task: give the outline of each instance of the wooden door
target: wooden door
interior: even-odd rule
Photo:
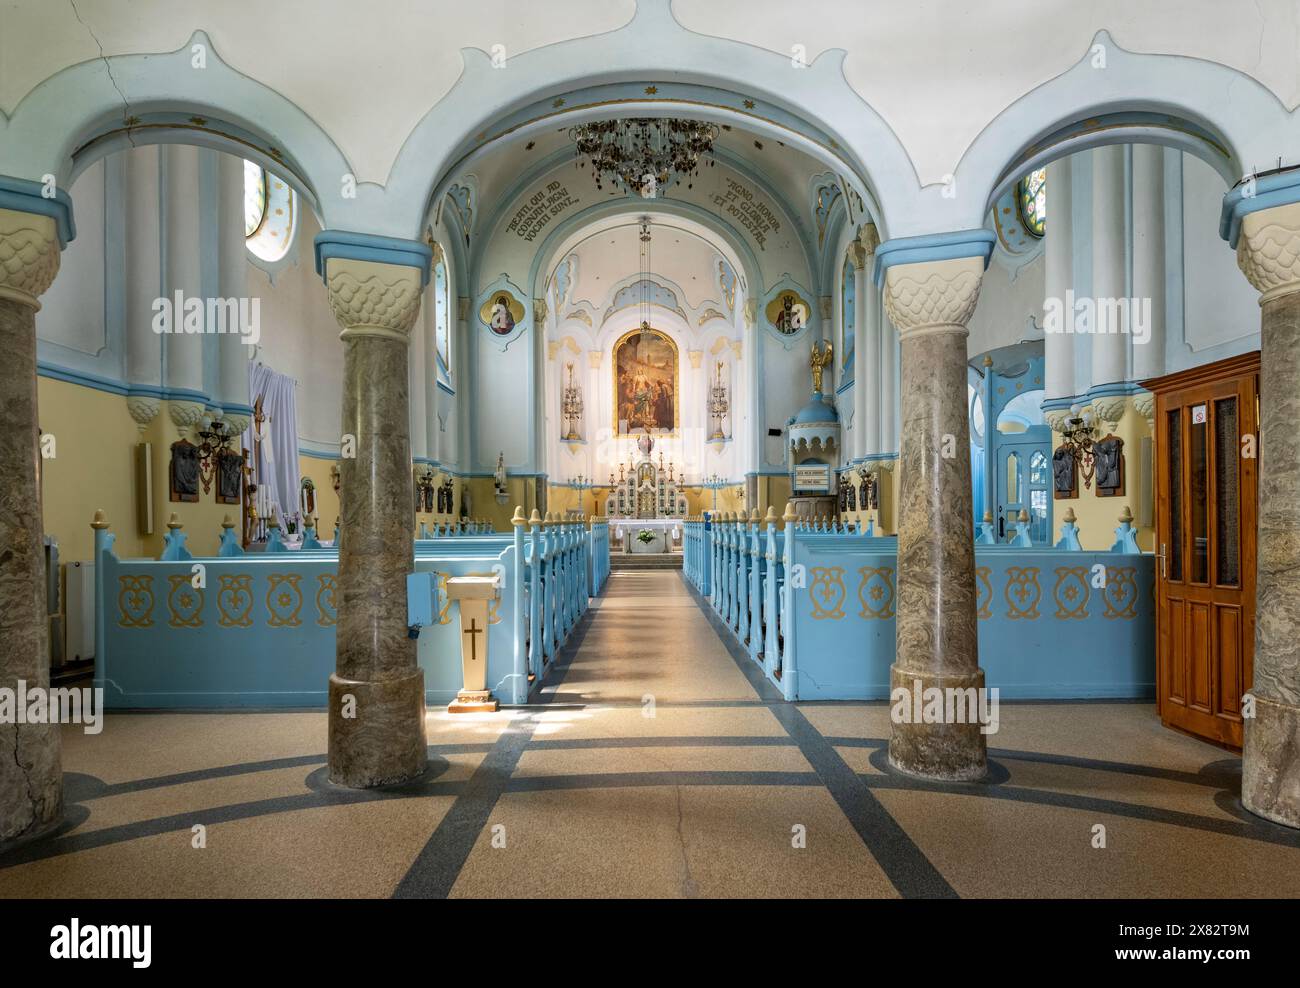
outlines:
[[[1163,724],[1238,749],[1242,744],[1241,701],[1252,682],[1255,606],[1258,433],[1258,357],[1257,353],[1145,383],[1156,395],[1157,698]]]

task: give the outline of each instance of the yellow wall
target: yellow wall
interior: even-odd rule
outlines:
[[[877,496],[879,508],[869,510],[859,508],[844,514],[844,520],[852,520],[864,526],[870,521],[873,525],[873,532],[877,535],[891,535],[897,533],[897,511],[900,477],[895,461],[893,468],[887,470],[876,467],[871,468],[876,474],[880,484]],[[851,473],[851,480],[856,486],[861,482],[855,467]]]
[[[318,528],[317,537],[326,540],[332,539],[336,522],[341,520],[341,515],[338,495],[333,488],[332,468],[337,461],[332,459],[299,454],[299,463],[301,478],[311,478],[316,488],[316,513]]]
[[[1135,526],[1141,515],[1141,440],[1153,436],[1147,421],[1133,406],[1133,398],[1127,398],[1124,412],[1114,434],[1123,440],[1124,474],[1125,495],[1116,497],[1097,497],[1095,479],[1091,488],[1084,488],[1081,469],[1077,477],[1077,496],[1072,499],[1056,499],[1053,503],[1053,543],[1059,539],[1062,520],[1067,508],[1074,508],[1081,546],[1086,550],[1103,551],[1109,549],[1114,542],[1119,517],[1127,505],[1133,515]],[[1146,553],[1154,550],[1154,531],[1139,526],[1137,536],[1138,546]],[[1054,449],[1062,445],[1060,434],[1053,432]],[[1106,435],[1105,426],[1098,429],[1098,439]]]
[[[512,530],[511,519],[517,506],[522,508],[524,515],[529,517],[538,504],[537,498],[538,482],[536,477],[507,477],[508,499],[504,505],[498,504],[495,495],[495,485],[493,477],[478,477],[464,478],[457,486],[457,504],[460,504],[460,484],[468,485],[470,500],[469,518],[487,520],[496,532],[508,532]],[[547,511],[558,510],[555,505],[548,502]]]
[[[135,444],[141,439],[135,422],[129,416],[124,397],[39,376],[38,381],[38,405],[41,430],[54,436],[56,457],[42,461],[42,504],[45,532],[58,540],[62,562],[92,559],[93,535],[90,523],[95,511],[102,508],[117,539],[116,549],[121,556],[140,556],[147,550],[136,528],[133,457]]]

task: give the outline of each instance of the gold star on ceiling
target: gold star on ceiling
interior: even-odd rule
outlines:
[[[558,97],[553,101],[552,106],[558,108],[565,105],[566,100],[562,97]]]
[[[657,86],[651,85],[646,86],[644,92],[648,95],[653,95],[657,94],[658,90]]]
[[[749,109],[753,109],[755,106],[755,101],[749,99],[743,101],[744,108]]]

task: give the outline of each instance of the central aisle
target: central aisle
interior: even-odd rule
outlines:
[[[759,694],[744,675],[688,589],[678,570],[636,571],[613,571],[603,595],[592,602],[591,618],[586,630],[571,647],[571,660],[559,666],[558,686],[549,682],[543,685],[540,702],[643,703],[649,696],[659,703],[760,699]]]

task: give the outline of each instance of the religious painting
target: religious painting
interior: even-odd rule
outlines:
[[[170,484],[170,500],[174,502],[197,502],[199,498],[200,470],[198,447],[183,439],[171,445]]]
[[[1123,439],[1109,435],[1094,444],[1096,494],[1100,497],[1122,496],[1124,492],[1124,470]]]
[[[246,462],[245,456],[229,450],[218,454],[216,503],[238,506],[242,501],[243,482]]]
[[[641,431],[648,433],[670,433],[676,429],[678,420],[678,351],[672,339],[657,331],[636,329],[623,336],[614,347],[614,379],[615,435],[625,435]]]
[[[777,295],[767,306],[766,315],[769,322],[783,335],[792,335],[800,331],[807,325],[810,309],[808,303],[794,291],[784,291]]]
[[[507,290],[499,290],[492,293],[480,310],[480,319],[496,336],[509,336],[524,317],[524,305]]]
[[[1061,446],[1054,451],[1052,461],[1054,499],[1071,499],[1077,497],[1077,487],[1076,480],[1077,474],[1075,457],[1073,452],[1069,447]]]

